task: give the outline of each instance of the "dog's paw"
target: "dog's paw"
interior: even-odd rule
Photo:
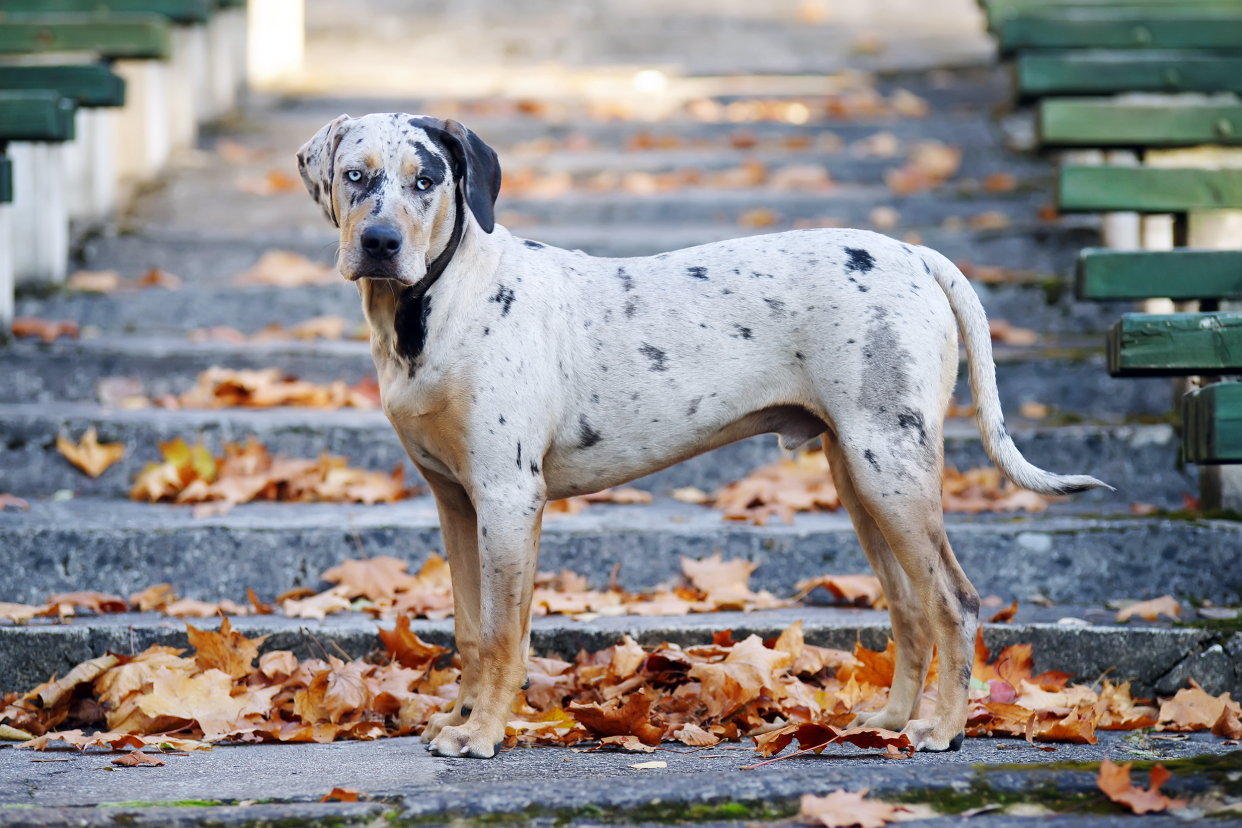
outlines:
[[[849,727],[860,727],[879,728],[899,732],[906,726],[909,718],[899,713],[884,708],[878,711],[872,711],[859,714],[849,723]]]
[[[954,733],[954,728],[937,728],[937,722],[931,719],[911,720],[901,732],[908,737],[911,743],[917,751],[934,752],[957,751],[961,749],[965,735],[964,731],[959,729]]]
[[[454,726],[460,726],[466,721],[466,717],[461,716],[455,706],[452,710],[442,713],[438,713],[431,716],[422,734],[423,741],[428,744],[428,750],[432,750],[430,744],[436,739],[444,728]]]
[[[503,735],[503,730],[500,739],[495,739],[481,727],[468,724],[461,726],[445,726],[429,746],[430,752],[434,755],[451,758],[478,758],[483,759],[492,758],[499,749]]]

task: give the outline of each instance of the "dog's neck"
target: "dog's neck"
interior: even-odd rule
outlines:
[[[447,272],[452,271],[452,280],[463,277],[462,268],[453,266],[463,261],[477,261],[480,246],[485,246],[486,235],[470,217],[459,189],[456,194],[452,229],[441,248],[430,257],[425,276],[415,286],[405,287],[391,280],[359,279],[358,286],[365,314],[371,329],[372,352],[378,366],[381,361],[398,364],[408,376],[413,377],[427,343],[428,323],[434,298],[433,289]]]

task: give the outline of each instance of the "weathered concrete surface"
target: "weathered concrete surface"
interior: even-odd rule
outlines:
[[[33,340],[19,340],[0,350],[7,371],[0,373],[0,398],[12,403],[70,401],[87,402],[96,400],[98,380],[111,377],[138,377],[145,395],[180,394],[195,384],[198,373],[214,366],[236,369],[274,368],[312,382],[329,382],[340,378],[350,382],[375,374],[367,343],[358,341],[246,343],[240,346],[222,342],[194,342],[178,337],[104,335],[77,341],[63,339],[49,345]],[[1172,407],[1172,382],[1159,378],[1113,380],[1107,373],[1101,338],[1063,340],[1047,347],[1024,348],[994,347],[999,395],[1006,411],[1014,415],[1025,402],[1038,402],[1058,411],[1093,417],[1166,414]],[[954,397],[965,405],[972,397],[964,361]]]
[[[420,566],[429,551],[443,550],[433,501],[426,496],[394,505],[372,507],[325,504],[255,504],[239,507],[227,516],[195,519],[185,507],[88,500],[32,502],[30,512],[6,511],[0,515],[0,547],[6,550],[6,578],[0,581],[0,600],[41,601],[49,593],[87,587],[126,594],[166,580],[184,594],[205,599],[240,598],[248,585],[274,595],[296,586],[315,585],[322,571],[357,553],[359,540],[369,555],[389,554]],[[1238,600],[1242,577],[1235,560],[1242,541],[1242,523],[1153,517],[999,516],[976,518],[949,515],[948,534],[958,560],[982,594],[1025,598],[1038,592],[1058,602],[1097,603],[1116,598],[1144,598],[1169,592],[1226,605]],[[716,552],[760,563],[751,586],[789,595],[796,580],[823,574],[870,571],[846,513],[799,514],[792,526],[777,522],[761,527],[722,522],[717,511],[664,499],[645,506],[594,505],[578,515],[545,522],[539,564],[545,570],[569,569],[605,585],[614,566],[620,566],[620,582],[631,590],[650,587],[680,576],[680,556],[703,558]]]
[[[1082,805],[1097,794],[1093,769],[1067,770],[1052,763],[1127,759],[1125,734],[1102,732],[1099,745],[1059,745],[1049,754],[1017,740],[967,740],[961,753],[919,754],[900,762],[840,746],[748,771],[741,768],[757,762],[753,749],[736,743],[690,754],[677,744],[655,754],[580,753],[554,748],[516,749],[489,761],[433,758],[415,738],[318,745],[250,745],[166,758],[166,767],[106,771],[113,753],[53,750],[38,756],[19,749],[0,749],[0,804],[0,826],[63,824],[55,815],[71,813],[95,824],[101,811],[117,822],[153,825],[151,808],[163,803],[217,803],[213,809],[183,808],[176,825],[238,824],[282,812],[268,802],[312,803],[336,786],[357,789],[384,803],[392,822],[442,823],[486,817],[490,824],[546,823],[559,819],[571,824],[692,820],[727,815],[714,809],[733,802],[733,815],[771,820],[793,813],[800,795],[870,787],[872,797],[926,802],[956,791],[958,802],[1037,802]],[[1205,733],[1180,742],[1148,741],[1162,759],[1177,769],[1177,758],[1218,755],[1214,773],[1176,775],[1165,791],[1184,796],[1237,788],[1228,775],[1242,765],[1242,756]],[[376,812],[366,805],[321,807],[302,804],[295,817],[340,815],[355,824]],[[636,771],[630,765],[653,760],[666,761],[666,768]],[[31,758],[68,760],[32,763]],[[224,809],[222,804],[256,803]]]
[[[1136,694],[1174,694],[1191,676],[1216,693],[1242,688],[1234,676],[1242,667],[1222,644],[1232,648],[1242,637],[1191,628],[1176,628],[1137,621],[1121,626],[1112,624],[1112,612],[1065,605],[1041,610],[1024,604],[1021,619],[1011,624],[984,624],[984,639],[993,652],[1015,643],[1032,643],[1037,670],[1053,669],[1072,673],[1086,683],[1107,672],[1115,679],[1134,681]],[[745,614],[732,612],[673,617],[607,616],[583,622],[562,616],[535,617],[532,629],[532,651],[570,659],[583,649],[594,651],[611,646],[626,634],[647,647],[668,641],[682,646],[709,643],[714,632],[730,628],[736,641],[753,634],[768,640],[799,620],[808,643],[850,651],[858,640],[871,649],[883,650],[890,634],[887,612],[815,606],[803,606]],[[33,623],[25,627],[0,626],[0,692],[27,689],[86,660],[108,652],[135,653],[153,644],[187,648],[186,621],[152,614],[123,614],[77,618],[65,624]],[[233,618],[233,625],[250,637],[268,635],[262,651],[288,649],[305,658],[316,654],[309,635],[328,646],[334,643],[351,656],[360,657],[378,647],[377,631],[382,624],[360,613],[331,616],[322,622],[271,616]],[[432,621],[413,620],[410,627],[425,640],[453,648],[453,620]],[[219,619],[194,619],[187,622],[199,629],[219,627]],[[1057,623],[1063,618],[1078,619],[1078,624]]]
[[[401,463],[411,483],[419,479],[383,412],[348,409],[333,411],[294,408],[195,410],[105,410],[89,403],[0,404],[0,490],[37,497],[68,488],[82,496],[126,498],[135,476],[149,463],[160,461],[158,443],[180,436],[191,442],[200,438],[219,456],[224,442],[240,442],[253,434],[274,453],[294,457],[316,457],[325,452],[345,456],[361,468],[389,470]],[[1053,471],[1091,474],[1117,487],[1118,491],[1098,490],[1074,498],[1076,504],[1107,511],[1126,510],[1136,500],[1180,509],[1183,493],[1195,490],[1194,476],[1177,466],[1178,439],[1169,425],[1044,427],[1015,423],[1010,430],[1017,446],[1030,462]],[[708,491],[741,478],[758,466],[781,457],[775,436],[765,436],[735,443],[635,481],[636,486],[661,494],[682,486],[695,486]],[[56,451],[56,436],[64,435],[76,441],[89,426],[96,427],[101,442],[125,442],[126,456],[96,479],[87,478]],[[972,420],[952,420],[946,424],[946,464],[961,469],[990,464]]]

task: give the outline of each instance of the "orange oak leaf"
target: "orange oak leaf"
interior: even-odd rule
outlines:
[[[324,803],[333,801],[346,802],[358,802],[360,798],[367,798],[366,794],[354,789],[335,787],[329,793],[321,797],[319,801]]]
[[[802,821],[831,828],[878,828],[900,819],[903,814],[909,813],[909,809],[877,800],[864,800],[869,788],[854,793],[839,789],[824,798],[809,794],[803,795],[800,805],[800,817]]]
[[[633,693],[621,706],[614,702],[602,706],[596,703],[586,704],[570,703],[568,710],[572,716],[595,736],[635,736],[646,745],[658,745],[663,737],[663,728],[651,723],[651,700],[645,693]]]
[[[58,451],[74,465],[92,478],[97,478],[105,471],[124,457],[125,451],[125,443],[99,443],[95,428],[91,426],[84,434],[79,443],[74,443],[62,435],[58,435],[56,442]]]
[[[1131,763],[1117,766],[1106,756],[1101,763],[1097,783],[1098,787],[1110,800],[1123,806],[1138,814],[1148,813],[1180,808],[1186,804],[1183,800],[1174,799],[1159,793],[1160,787],[1172,777],[1170,773],[1163,765],[1155,764],[1150,773],[1150,789],[1139,788],[1131,783]]]
[[[410,630],[410,619],[408,615],[401,615],[392,630],[379,629],[379,636],[389,656],[405,667],[413,669],[422,669],[430,667],[450,650],[424,641]]]

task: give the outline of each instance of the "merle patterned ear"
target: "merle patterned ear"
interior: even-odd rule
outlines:
[[[473,132],[456,121],[446,120],[444,124],[445,131],[456,140],[458,145],[454,153],[463,170],[465,199],[483,230],[490,234],[494,228],[494,205],[501,187],[502,176],[497,154]]]
[[[332,197],[335,163],[335,154],[347,128],[346,124],[351,120],[348,115],[343,114],[319,130],[297,153],[298,168],[306,188],[335,226],[339,225]]]
[[[427,116],[417,116],[410,119],[408,123],[423,129],[440,142],[453,157],[454,172],[463,189],[466,202],[484,232],[491,233],[494,229],[494,205],[501,186],[501,171],[497,154],[474,133],[456,121],[438,119]]]

